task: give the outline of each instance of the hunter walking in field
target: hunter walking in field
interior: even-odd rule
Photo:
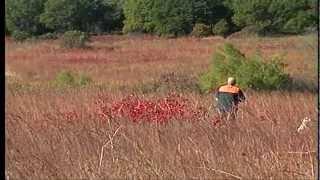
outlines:
[[[226,120],[235,120],[238,109],[238,105],[240,101],[241,102],[245,101],[245,97],[243,93],[240,88],[235,85],[236,83],[235,78],[231,77],[229,77],[227,81],[227,85],[225,85],[221,86],[215,94],[215,99],[217,102],[217,110],[221,119]]]

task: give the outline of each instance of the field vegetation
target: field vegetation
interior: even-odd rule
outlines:
[[[207,38],[184,37],[175,39],[168,39],[146,35],[142,36],[113,36],[92,36],[86,48],[65,49],[61,45],[61,39],[43,40],[29,40],[22,42],[15,42],[10,38],[6,37],[6,105],[5,109],[6,121],[6,176],[15,179],[34,179],[59,178],[66,179],[77,178],[94,179],[103,178],[114,179],[118,178],[161,179],[269,179],[315,179],[317,175],[316,102],[316,41],[313,35],[278,37],[224,38],[215,36]],[[216,115],[212,94],[202,93],[199,88],[199,77],[207,71],[215,51],[226,43],[231,43],[248,57],[259,51],[262,57],[281,56],[286,64],[285,71],[293,79],[296,88],[288,90],[266,91],[246,90],[247,104],[241,104],[239,115],[235,123],[220,122]],[[298,133],[298,128],[305,117],[309,117],[311,121],[304,130]]]
[[[7,179],[221,179],[313,179],[317,178],[317,109],[316,105],[317,81],[317,39],[315,33],[317,25],[317,0],[311,0],[127,0],[5,0],[5,58],[6,94],[5,115],[6,163],[5,171]],[[240,105],[239,115],[234,123],[223,122],[217,116],[211,90],[224,83],[228,75],[236,77],[247,98],[247,102]]]

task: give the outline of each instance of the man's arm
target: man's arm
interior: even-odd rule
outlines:
[[[213,94],[216,101],[218,101],[219,95],[220,94],[219,91],[215,91]]]
[[[240,90],[239,89],[238,98],[239,96],[239,101],[242,102],[246,100],[246,99],[243,92]]]

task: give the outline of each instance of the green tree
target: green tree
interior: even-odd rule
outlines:
[[[202,22],[209,25],[210,24],[215,24],[221,20],[222,19],[230,19],[232,15],[232,11],[224,4],[224,0],[194,0],[193,8],[195,12],[195,16],[194,21],[197,22],[201,21]]]
[[[152,22],[152,15],[151,10],[153,6],[155,0],[128,0],[124,2],[123,9],[125,18],[124,23],[123,31],[126,33],[127,32],[141,31],[144,32],[152,32],[154,27],[154,26]]]
[[[44,23],[47,27],[58,31],[59,32],[63,32],[68,29],[77,29],[80,27],[75,27],[80,25],[76,24],[76,20],[78,19],[77,15],[78,11],[78,4],[76,1],[68,0],[48,0],[45,5],[45,11],[42,15],[41,13],[40,21]]]
[[[158,34],[161,35],[175,35],[186,34],[191,32],[193,27],[196,23],[200,23],[204,24],[209,25],[213,24],[217,22],[222,18],[229,16],[231,11],[228,10],[221,1],[217,0],[127,0],[124,4],[124,14],[125,18],[123,32],[139,31]]]
[[[45,4],[45,13],[41,14],[40,21],[42,22],[49,28],[59,32],[64,32],[68,30],[79,30],[87,32],[97,32],[110,31],[119,26],[119,19],[121,19],[121,13],[119,14],[115,8],[119,5],[114,2],[116,1],[96,0],[48,0]]]
[[[17,31],[24,32],[34,35],[40,34],[47,30],[46,29],[42,23],[41,25],[40,19],[40,15],[44,10],[44,3],[48,0],[5,0],[5,21],[6,27],[9,32]]]
[[[233,22],[237,25],[241,27],[250,26],[254,26],[259,33],[272,32],[287,32],[298,33],[303,31],[306,27],[314,25],[315,21],[314,0],[267,0],[251,0],[249,1],[245,0],[226,0],[225,5],[232,9],[234,14],[232,18]]]
[[[303,10],[297,10],[296,14],[286,22],[284,24],[282,28],[281,26],[281,31],[291,33],[299,33],[304,32],[305,29],[310,27],[314,27],[315,28],[317,23],[316,12],[316,7],[311,4],[308,6],[304,7],[309,9]]]
[[[112,18],[112,22],[113,22],[111,26],[113,30],[121,30],[123,27],[124,15],[123,10],[124,4],[126,0],[105,0],[105,3],[111,7],[112,11],[112,13],[110,17]]]
[[[179,35],[186,34],[192,31],[193,21],[192,8],[191,3],[188,2],[192,0],[157,0],[152,10],[152,19],[155,27],[154,31],[156,34],[163,35]]]

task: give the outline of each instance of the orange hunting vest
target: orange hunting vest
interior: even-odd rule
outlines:
[[[241,89],[235,86],[229,85],[223,85],[225,86],[221,86],[218,91],[221,92],[223,92],[235,94],[239,93],[240,90]]]

